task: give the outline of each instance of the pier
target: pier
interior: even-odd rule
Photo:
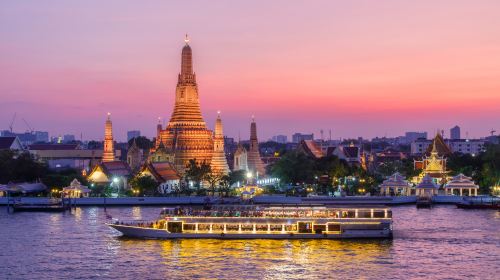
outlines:
[[[103,197],[71,198],[71,206],[146,206],[191,205],[202,205],[208,202],[212,204],[247,204],[249,203],[266,205],[271,204],[306,205],[394,205],[413,204],[417,202],[417,196],[398,196],[394,197],[374,196],[364,196],[332,197],[322,196],[312,197],[268,196],[264,195],[255,197],[250,201],[244,201],[237,197],[219,198],[221,197],[198,197],[192,196],[170,197],[119,197],[115,198]],[[23,197],[15,199],[18,203],[36,205],[51,204],[52,199],[40,197]],[[459,196],[438,196],[432,197],[432,203],[437,204],[455,204],[463,201],[463,197]],[[7,197],[0,197],[0,205],[9,205]]]

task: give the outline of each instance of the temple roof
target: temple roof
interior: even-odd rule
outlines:
[[[0,150],[3,149],[10,149],[12,145],[16,139],[16,136],[3,136],[5,137],[0,137]]]
[[[435,150],[439,156],[447,156],[452,154],[451,149],[448,147],[440,133],[437,133],[431,144],[432,145],[429,145],[425,154],[430,155],[431,154],[433,150]]]
[[[174,164],[170,162],[151,162],[146,165],[143,169],[143,171],[147,170],[154,176],[156,180],[160,182],[164,182],[170,180],[179,180],[181,177],[177,171]]]
[[[359,154],[359,147],[351,146],[344,146],[342,149],[346,157],[351,158],[357,158]]]
[[[297,148],[300,151],[311,157],[318,158],[320,158],[324,156],[324,155],[321,149],[316,143],[314,140],[302,140]]]
[[[421,181],[416,187],[416,188],[421,189],[439,189],[439,186],[436,184],[434,182],[432,177],[428,175],[427,175],[423,177]]]
[[[132,172],[130,168],[126,162],[122,161],[112,161],[108,162],[103,162],[99,165],[102,167],[104,173],[108,175],[121,176],[130,176]]]
[[[445,188],[479,188],[479,186],[474,183],[471,177],[468,177],[460,173],[456,176],[453,177],[445,186]]]
[[[397,172],[392,175],[387,178],[389,179],[384,180],[380,187],[407,187],[410,185],[400,173]]]

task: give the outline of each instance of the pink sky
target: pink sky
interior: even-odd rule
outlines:
[[[260,139],[265,140],[276,134],[309,133],[332,130],[332,138],[390,136],[403,135],[405,131],[434,131],[458,125],[472,137],[487,136],[492,128],[500,132],[500,1],[246,1],[97,1],[14,1],[0,1],[0,128],[6,130],[15,111],[18,116],[14,130],[25,131],[24,117],[36,130],[48,130],[52,136],[67,133],[81,135],[86,139],[102,139],[106,112],[111,111],[116,139],[125,140],[127,130],[139,129],[145,136],[153,136],[158,115],[168,120],[172,111],[177,74],[180,69],[180,53],[185,32],[190,34],[203,114],[209,127],[213,127],[217,110],[221,110],[227,136],[248,138],[251,114],[256,116]]]

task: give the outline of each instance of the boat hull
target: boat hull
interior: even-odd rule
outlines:
[[[466,209],[494,209],[500,210],[500,205],[490,204],[472,204],[458,203],[456,204],[457,208]]]
[[[375,238],[392,238],[392,230],[388,229],[372,230],[350,230],[348,229],[338,233],[323,233],[319,234],[313,233],[171,233],[163,229],[158,229],[112,224],[107,224],[111,227],[121,232],[123,236],[132,238],[147,239],[346,239]]]

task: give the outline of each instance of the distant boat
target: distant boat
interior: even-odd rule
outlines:
[[[500,200],[499,198],[489,197],[477,197],[475,198],[468,198],[463,200],[463,201],[456,204],[457,208],[466,209],[490,209],[499,210],[500,212]]]
[[[432,207],[432,198],[429,196],[421,196],[423,197],[418,197],[416,203],[417,208],[428,208]]]
[[[13,204],[11,206],[14,212],[62,212],[68,209],[67,208],[67,207],[61,204]]]

